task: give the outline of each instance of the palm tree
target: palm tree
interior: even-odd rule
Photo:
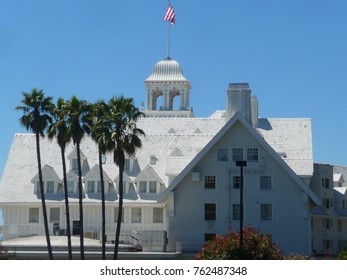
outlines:
[[[36,148],[38,168],[41,199],[44,223],[44,227],[45,231],[49,259],[53,260],[53,256],[49,233],[45,196],[43,180],[42,175],[41,160],[40,147],[40,136],[44,138],[44,133],[52,119],[49,114],[52,108],[52,97],[45,97],[43,90],[39,90],[34,88],[31,93],[26,92],[22,92],[23,97],[21,101],[22,106],[17,106],[15,109],[23,112],[20,122],[27,130],[31,131],[35,134],[36,138]]]
[[[92,105],[84,100],[80,100],[74,95],[71,99],[66,101],[66,114],[67,122],[72,138],[73,142],[76,147],[77,154],[78,174],[79,180],[78,184],[79,196],[79,206],[80,228],[80,251],[81,259],[84,260],[84,240],[83,217],[83,194],[82,179],[81,156],[80,147],[81,141],[86,134],[90,134],[90,128],[93,122]]]
[[[114,163],[118,166],[119,170],[119,208],[117,220],[116,236],[114,252],[114,260],[118,259],[118,251],[122,217],[123,197],[123,175],[125,163],[125,152],[130,156],[135,155],[136,150],[142,147],[140,136],[145,135],[144,131],[136,127],[137,120],[143,115],[138,108],[134,106],[132,98],[126,98],[121,96],[119,97],[113,97],[109,102],[110,109],[113,128],[111,137],[114,145],[113,149]]]
[[[98,146],[99,170],[100,174],[101,188],[102,212],[102,259],[105,260],[106,258],[106,232],[105,227],[106,223],[105,206],[105,188],[103,172],[103,162],[102,157],[108,152],[112,151],[113,147],[111,137],[112,125],[110,117],[108,104],[101,100],[94,104],[94,121],[91,132],[91,136]]]
[[[51,114],[53,115],[55,121],[49,126],[48,131],[48,136],[50,140],[56,137],[59,146],[61,151],[62,164],[63,168],[64,193],[67,230],[68,250],[69,259],[72,260],[71,230],[70,220],[69,201],[68,197],[67,178],[66,165],[65,154],[66,146],[71,140],[71,132],[68,127],[66,116],[65,105],[65,99],[59,98],[56,105],[53,109]]]

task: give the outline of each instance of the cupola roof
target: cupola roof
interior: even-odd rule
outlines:
[[[189,84],[188,80],[184,77],[182,70],[178,62],[170,58],[166,58],[166,59],[160,61],[156,63],[153,69],[152,73],[145,81],[145,83],[160,82],[178,82],[183,83],[181,82],[187,83]]]

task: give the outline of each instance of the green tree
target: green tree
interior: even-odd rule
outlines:
[[[118,191],[119,189],[119,210],[118,212],[115,245],[114,252],[114,259],[118,259],[119,240],[121,227],[122,214],[123,200],[123,175],[125,163],[125,153],[131,156],[135,154],[137,149],[142,147],[142,143],[140,137],[145,134],[143,130],[137,128],[136,124],[138,119],[143,115],[138,108],[134,106],[132,98],[126,98],[121,96],[111,98],[108,105],[111,113],[112,129],[113,153],[114,162],[118,166],[119,172]]]
[[[49,139],[56,138],[61,151],[61,155],[63,171],[64,190],[65,206],[66,220],[67,230],[68,250],[68,254],[70,261],[72,258],[71,231],[70,217],[69,202],[68,195],[67,180],[66,163],[65,156],[66,146],[71,140],[71,131],[68,126],[66,114],[66,103],[64,99],[61,98],[57,100],[57,104],[54,107],[51,113],[55,121],[49,126],[48,131],[48,135]]]
[[[106,223],[105,198],[105,188],[103,172],[103,162],[102,157],[108,152],[112,151],[113,145],[111,137],[112,129],[112,125],[109,108],[107,103],[101,100],[94,104],[94,120],[91,131],[91,136],[98,146],[98,155],[99,167],[101,186],[102,214],[102,239],[101,237],[102,245],[102,259],[105,260],[106,258],[106,232],[105,227]]]
[[[52,261],[53,256],[49,232],[44,188],[42,174],[41,158],[40,149],[40,137],[44,137],[44,133],[48,126],[52,121],[50,114],[53,105],[52,102],[52,97],[45,97],[43,90],[39,90],[34,88],[31,93],[26,92],[22,92],[23,97],[21,101],[21,105],[16,107],[15,109],[24,112],[20,120],[21,125],[25,127],[27,130],[31,131],[35,134],[36,138],[36,149],[38,169],[39,176],[40,192],[43,216],[45,233],[49,257]]]
[[[89,135],[91,126],[93,122],[93,114],[92,105],[85,100],[79,100],[76,96],[72,96],[71,99],[66,101],[66,115],[68,127],[72,137],[73,143],[75,145],[77,153],[78,172],[79,182],[78,180],[79,201],[80,235],[80,251],[81,259],[84,260],[84,236],[83,213],[83,194],[82,177],[81,156],[80,145],[83,138],[86,134]]]
[[[253,228],[249,227],[243,229],[243,248],[242,253],[243,259],[252,260],[272,260],[283,259],[283,254],[277,245],[271,242],[270,237]],[[239,236],[239,232],[234,232],[230,231],[225,235],[217,235],[211,240],[207,242],[196,256],[196,259],[201,260],[236,260],[240,258]]]

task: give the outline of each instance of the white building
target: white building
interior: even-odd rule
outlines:
[[[143,148],[137,152],[135,157],[127,157],[125,175],[124,216],[122,227],[123,235],[130,237],[135,232],[141,238],[145,249],[174,251],[178,249],[183,251],[198,250],[211,235],[226,233],[229,229],[238,230],[240,210],[239,202],[240,170],[235,164],[235,160],[247,160],[248,166],[244,168],[244,226],[249,225],[264,231],[286,252],[312,254],[311,211],[323,202],[309,189],[313,171],[311,120],[306,118],[290,119],[258,118],[258,101],[246,83],[230,84],[227,93],[227,111],[217,111],[208,118],[196,118],[190,109],[189,98],[191,87],[177,62],[167,58],[156,64],[151,75],[145,80],[147,105],[145,111],[146,117],[137,122],[147,135],[142,138]],[[8,159],[0,183],[0,205],[4,218],[4,238],[44,234],[40,198],[37,188],[38,183],[34,134],[15,134]],[[57,143],[42,139],[41,148],[47,205],[51,233],[64,233],[65,223],[60,151]],[[88,236],[98,238],[101,230],[101,210],[97,152],[97,148],[90,138],[85,138],[81,146],[83,154],[84,210],[84,227]],[[104,168],[107,191],[106,213],[108,235],[115,232],[118,209],[117,170],[111,155],[105,157]],[[76,162],[77,155],[71,144],[67,149],[69,164],[68,182],[71,220],[74,235],[79,233],[79,225]],[[179,98],[179,110],[174,109],[174,98]],[[161,242],[154,244],[148,242],[153,239]]]

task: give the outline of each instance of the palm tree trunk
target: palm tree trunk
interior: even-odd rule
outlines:
[[[106,223],[105,212],[105,189],[103,173],[102,160],[102,154],[100,148],[99,149],[99,166],[100,174],[101,186],[101,190],[102,210],[102,253],[102,259],[105,260],[106,258],[106,232],[105,227]]]
[[[47,247],[50,261],[51,260],[53,260],[53,256],[51,244],[50,239],[48,223],[47,212],[46,206],[44,189],[42,171],[41,164],[40,145],[40,137],[39,133],[36,133],[36,148],[37,152],[38,170],[39,174],[40,190],[42,206],[45,233],[46,237]]]
[[[124,151],[120,150],[119,150],[115,152],[119,153],[118,154],[119,166],[119,208],[117,220],[117,224],[115,241],[114,256],[114,260],[118,260],[119,244],[120,235],[122,218],[123,200],[123,174],[124,170],[125,158]]]
[[[61,153],[63,169],[64,190],[65,202],[66,221],[67,231],[68,251],[69,259],[72,260],[72,254],[71,235],[70,217],[69,204],[68,196],[67,179],[66,169],[65,152],[65,147],[61,147]]]
[[[80,254],[81,260],[84,260],[84,235],[83,216],[83,197],[82,178],[81,158],[80,155],[80,145],[78,142],[76,145],[77,151],[78,171],[79,183],[78,181],[79,193],[79,204],[80,230]]]

